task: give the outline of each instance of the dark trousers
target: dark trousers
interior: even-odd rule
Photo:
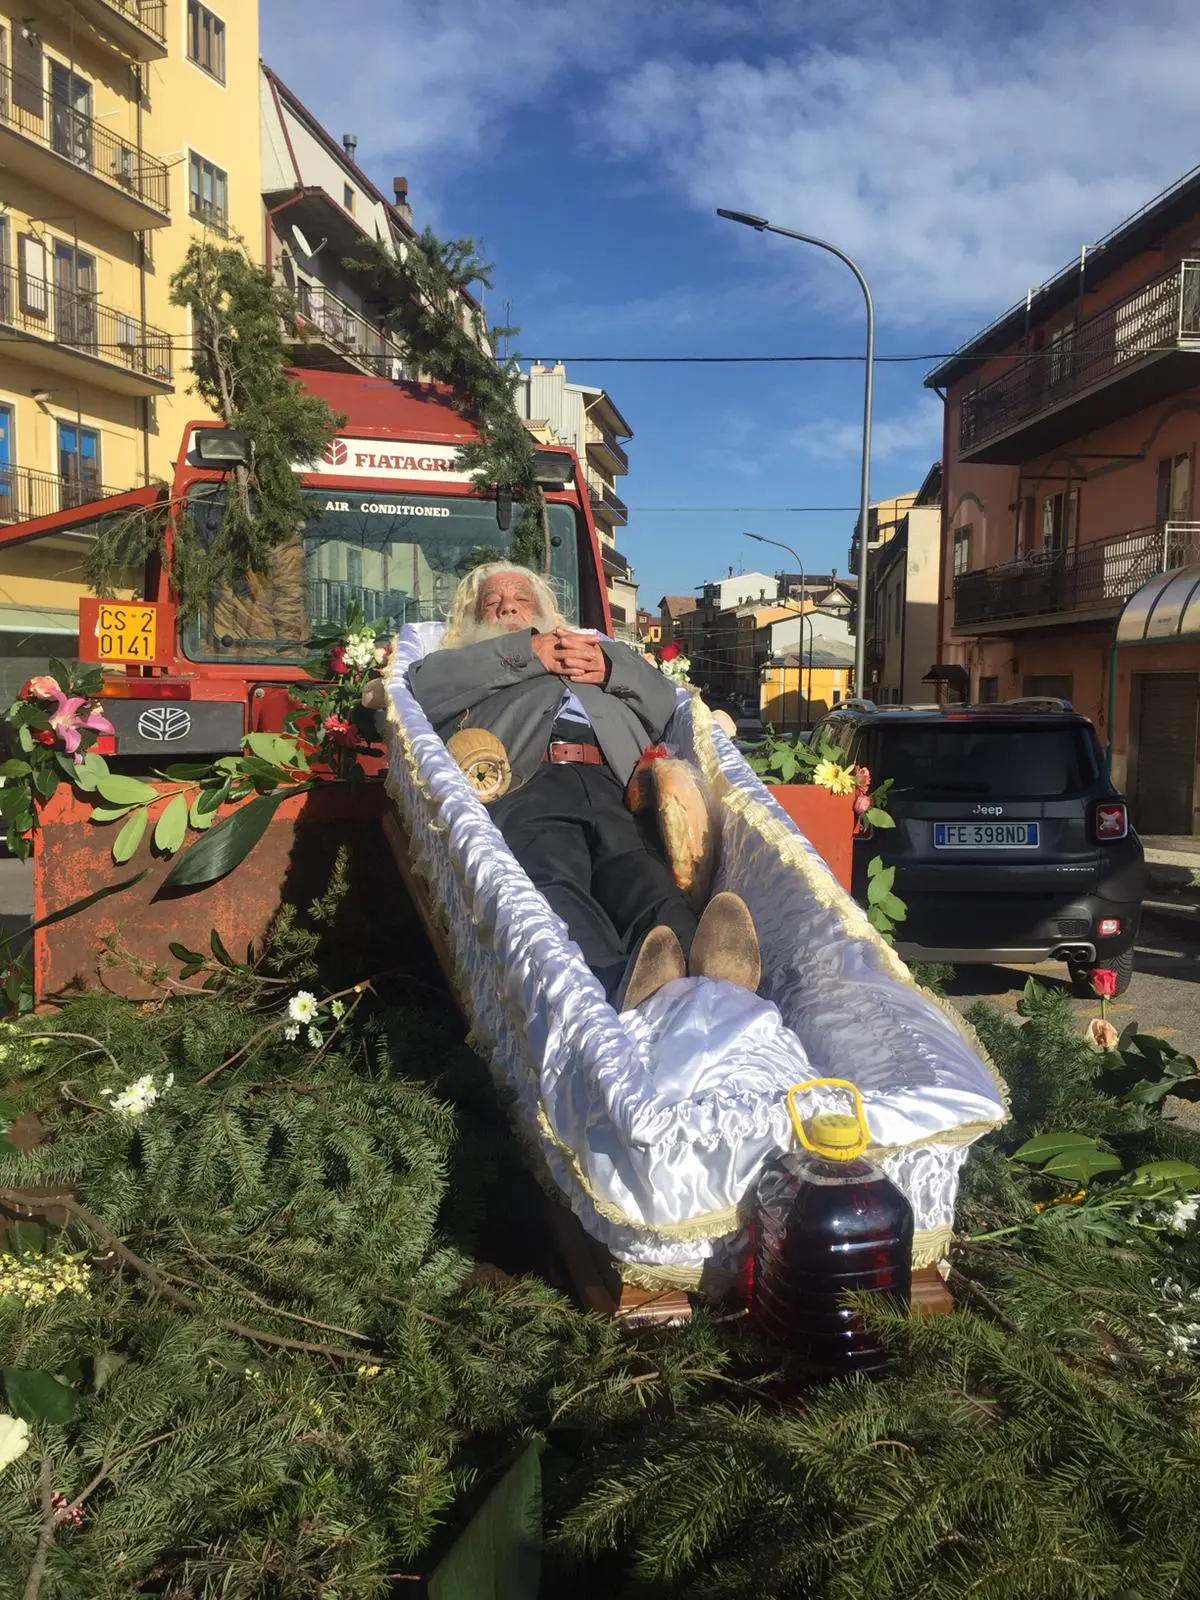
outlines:
[[[524,785],[490,805],[489,813],[518,861],[554,911],[565,921],[570,933],[611,1000],[619,997],[625,976],[643,936],[658,923],[674,929],[686,954],[696,930],[696,918],[676,886],[657,839],[657,823],[652,817],[635,816],[625,807],[623,787],[608,767],[548,763]]]

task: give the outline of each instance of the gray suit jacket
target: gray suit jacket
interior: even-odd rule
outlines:
[[[565,689],[569,686],[587,712],[597,741],[612,772],[625,784],[646,745],[661,738],[676,706],[677,688],[668,678],[629,647],[601,637],[599,643],[611,662],[607,685],[568,684],[568,680],[546,670],[532,650],[532,629],[458,648],[433,651],[409,670],[412,692],[444,740],[461,727],[483,727],[497,736],[506,748],[515,786],[527,781],[540,766]]]

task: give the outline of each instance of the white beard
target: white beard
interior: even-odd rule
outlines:
[[[514,624],[497,621],[478,620],[464,624],[456,647],[463,647],[487,640],[503,637],[510,633],[524,631],[532,627],[537,632],[552,632],[557,623],[543,614],[537,614],[528,622]]]

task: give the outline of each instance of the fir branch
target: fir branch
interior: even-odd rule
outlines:
[[[41,1517],[37,1544],[23,1593],[23,1600],[38,1600],[44,1578],[50,1550],[58,1523],[57,1513],[53,1504],[53,1483],[54,1465],[52,1455],[48,1451],[42,1456],[39,1472],[39,1498]]]

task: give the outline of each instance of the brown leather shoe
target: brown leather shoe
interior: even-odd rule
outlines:
[[[713,898],[703,912],[691,949],[689,967],[690,975],[726,981],[756,992],[761,980],[761,956],[757,935],[749,909],[739,895],[723,891]]]
[[[642,942],[626,981],[623,996],[619,1000],[617,1010],[624,1011],[634,1009],[671,981],[687,976],[687,965],[679,940],[671,928],[660,925],[651,929]]]

